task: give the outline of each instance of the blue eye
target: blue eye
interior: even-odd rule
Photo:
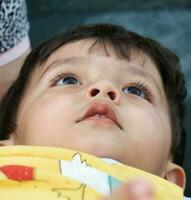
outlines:
[[[127,87],[122,89],[122,90],[124,93],[136,95],[141,97],[145,98],[145,93],[139,88],[134,86],[131,86]]]
[[[130,94],[138,96],[150,102],[151,103],[153,103],[153,99],[154,99],[152,92],[149,86],[144,82],[137,82],[133,83],[129,86],[122,88],[122,91],[127,94]]]
[[[54,84],[58,86],[63,85],[79,85],[80,83],[80,81],[76,78],[71,76],[67,76],[65,77],[61,77],[57,80],[56,80]]]

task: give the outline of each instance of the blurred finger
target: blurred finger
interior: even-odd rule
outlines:
[[[106,197],[103,199],[101,200],[154,200],[154,191],[152,185],[148,182],[144,180],[136,180],[138,181],[129,182],[131,183],[121,185],[119,188],[114,191],[113,192],[110,196]]]

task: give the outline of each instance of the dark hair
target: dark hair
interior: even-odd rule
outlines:
[[[165,92],[168,102],[172,131],[172,138],[171,153],[172,153],[174,162],[180,165],[183,164],[185,144],[185,133],[183,125],[184,111],[184,107],[183,102],[185,98],[186,94],[185,80],[183,74],[180,70],[180,63],[178,57],[171,51],[154,40],[139,35],[133,32],[127,30],[119,26],[108,24],[96,24],[92,25],[88,25],[80,26],[74,29],[65,32],[49,40],[33,50],[26,59],[18,77],[12,85],[2,100],[0,111],[0,139],[4,139],[8,138],[10,133],[14,131],[17,127],[16,120],[18,108],[25,91],[28,82],[34,69],[44,63],[52,53],[60,47],[68,43],[85,39],[95,39],[93,46],[97,44],[102,45],[102,46],[108,54],[106,44],[110,44],[120,58],[130,59],[130,50],[135,49],[143,52],[154,62],[161,76]]]

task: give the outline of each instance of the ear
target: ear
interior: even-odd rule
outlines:
[[[11,134],[9,139],[5,140],[0,140],[0,147],[3,146],[10,146],[15,144],[15,140],[14,139],[13,134]]]
[[[184,190],[186,183],[186,176],[183,168],[176,164],[170,161],[169,161],[166,172],[165,178],[169,181],[176,184],[177,185],[183,188]]]

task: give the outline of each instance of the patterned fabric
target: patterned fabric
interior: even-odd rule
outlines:
[[[27,20],[27,15],[26,4],[24,0],[0,0],[0,53],[4,53],[5,52],[19,43],[28,33],[29,28],[29,24]]]
[[[159,177],[141,170],[122,164],[113,160],[104,158],[104,159],[91,155],[80,152],[62,148],[51,147],[17,146],[8,146],[6,147],[0,147],[0,199],[7,200],[19,200],[23,199],[32,200],[56,200],[60,199],[65,200],[97,200],[101,199],[101,196],[110,194],[113,190],[125,181],[125,182],[142,177],[149,180],[153,184],[155,192],[154,199],[157,200],[183,200],[183,190],[179,187]]]

